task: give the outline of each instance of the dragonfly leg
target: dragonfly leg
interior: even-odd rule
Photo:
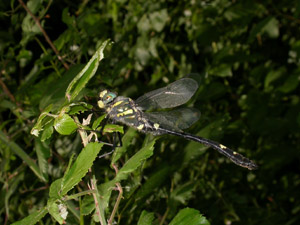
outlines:
[[[106,153],[99,156],[99,158],[102,158],[113,153],[114,152],[116,147],[122,147],[122,143],[121,136],[120,132],[114,132],[113,135],[113,144],[109,143],[110,145],[111,147],[112,145],[112,149],[111,151]],[[119,141],[119,145],[117,145],[117,140],[116,142],[117,137],[118,136]]]

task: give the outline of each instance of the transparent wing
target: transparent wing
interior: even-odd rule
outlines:
[[[172,108],[181,105],[185,103],[193,96],[195,92],[198,88],[198,83],[194,80],[190,78],[182,78],[170,84],[165,87],[157,89],[153,91],[149,92],[138,98],[135,102],[141,109],[145,110],[149,109],[166,108]]]
[[[200,116],[200,112],[197,110],[193,108],[179,108],[181,109],[170,110],[172,111],[154,112],[146,112],[144,113],[144,117],[148,120],[154,123],[158,123],[160,127],[161,127],[175,131],[181,131],[181,129],[185,129],[189,127],[193,124],[198,120]]]

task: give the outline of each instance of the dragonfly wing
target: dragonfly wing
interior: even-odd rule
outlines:
[[[137,99],[135,102],[141,109],[145,110],[149,109],[166,108],[172,108],[183,104],[187,102],[194,94],[198,88],[198,83],[194,80],[190,78],[182,78],[170,84],[165,87],[154,90],[145,94]]]
[[[170,110],[172,111],[154,112],[146,112],[144,113],[144,117],[150,121],[154,123],[158,123],[160,127],[161,127],[175,131],[181,131],[181,129],[186,129],[196,122],[199,118],[201,113],[197,110],[193,108],[179,108],[181,109]]]

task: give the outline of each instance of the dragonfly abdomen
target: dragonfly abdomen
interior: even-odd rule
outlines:
[[[253,170],[258,168],[258,166],[251,160],[234,151],[227,147],[223,145],[213,141],[194,135],[187,133],[174,131],[166,129],[159,127],[157,130],[161,132],[166,134],[170,134],[175,136],[179,136],[189,140],[204,144],[205,145],[211,147],[227,157],[233,162],[238,165],[250,169],[248,170]]]

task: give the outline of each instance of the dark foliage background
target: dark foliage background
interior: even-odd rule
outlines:
[[[300,6],[299,1],[233,1],[225,0],[203,1],[154,1],[132,0],[102,1],[43,1],[34,0],[25,2],[40,22],[71,71],[78,71],[90,58],[99,44],[109,38],[115,43],[105,49],[105,56],[93,80],[89,82],[84,94],[92,103],[97,93],[104,88],[109,88],[134,99],[146,92],[165,85],[190,73],[198,73],[201,86],[190,104],[202,111],[201,120],[187,131],[221,142],[256,161],[260,166],[257,171],[250,171],[236,166],[216,152],[201,145],[172,137],[162,137],[155,145],[155,153],[144,165],[122,184],[124,188],[124,196],[119,207],[120,224],[136,224],[142,210],[154,212],[157,224],[165,214],[168,223],[181,208],[188,207],[197,209],[213,224],[300,224],[300,218],[300,140],[300,106],[299,102],[300,60]],[[61,177],[66,168],[71,154],[80,152],[81,144],[78,135],[64,136],[56,134],[43,145],[29,133],[42,110],[59,99],[56,91],[65,80],[71,80],[75,72],[68,72],[46,41],[36,23],[17,1],[0,1],[0,80],[1,84],[0,101],[0,155],[1,190],[0,199],[1,224],[9,224],[22,218],[46,204],[49,184]],[[36,148],[43,148],[48,168],[41,168],[47,178],[44,182],[38,179],[21,156],[12,151],[8,143],[16,144],[41,166],[36,153]],[[94,169],[100,183],[114,175],[114,171],[109,166],[109,158],[95,161]],[[123,161],[140,149],[146,136],[142,134],[135,134],[128,144],[128,150]],[[41,224],[51,224],[51,218],[48,214]],[[153,179],[153,185],[143,186],[148,179]],[[80,184],[77,191],[86,189],[85,184]],[[80,224],[71,220],[70,224]],[[111,198],[112,207],[115,199]]]

